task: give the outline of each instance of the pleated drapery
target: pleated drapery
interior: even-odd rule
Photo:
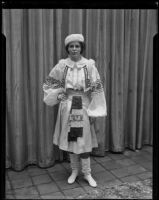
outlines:
[[[106,151],[122,152],[127,147],[133,150],[142,148],[142,145],[147,144],[152,145],[153,141],[153,37],[157,31],[157,10],[125,9],[2,9],[2,30],[6,38],[6,168],[12,167],[16,170],[20,170],[29,164],[36,164],[41,167],[47,167],[53,165],[56,160],[63,160],[64,156],[64,152],[53,146],[52,139],[56,121],[58,106],[52,107],[46,106],[43,102],[43,94],[42,85],[53,66],[57,63],[59,59],[67,57],[64,46],[64,40],[67,35],[73,33],[82,33],[85,39],[86,47],[84,54],[85,57],[94,59],[102,80],[107,101],[108,115],[106,118],[100,118],[96,119],[95,128],[99,144],[99,148],[94,150],[92,154],[103,156]]]

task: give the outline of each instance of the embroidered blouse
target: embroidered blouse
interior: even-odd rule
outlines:
[[[83,89],[84,91],[85,92],[89,90],[91,91],[91,101],[87,110],[88,115],[93,117],[106,116],[107,112],[106,101],[102,83],[97,69],[95,66],[95,61],[91,59],[87,59],[83,57],[82,57],[80,61],[76,62],[72,61],[68,56],[68,58],[60,60],[51,71],[48,76],[45,83],[43,85],[44,97],[44,101],[47,105],[52,106],[58,103],[60,103],[59,102],[57,98],[60,93],[65,92],[66,92],[66,89],[70,88],[79,90]]]

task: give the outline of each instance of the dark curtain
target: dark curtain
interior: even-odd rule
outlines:
[[[43,102],[43,94],[42,85],[53,66],[57,63],[59,59],[67,57],[64,46],[64,40],[67,35],[73,33],[81,33],[85,36],[86,48],[84,55],[85,57],[94,59],[104,85],[105,94],[107,102],[108,114],[107,118],[98,118],[95,123],[95,129],[99,143],[99,147],[93,151],[94,155],[104,156],[106,151],[122,152],[125,148],[129,148],[133,150],[142,148],[144,144],[152,145],[153,141],[153,37],[157,31],[157,10],[125,9],[19,9],[2,9],[2,30],[6,38],[6,168],[12,167],[16,170],[20,170],[29,164],[36,164],[41,167],[47,167],[53,165],[56,160],[63,160],[65,153],[52,144],[52,139],[56,121],[58,106],[52,107],[46,106]]]

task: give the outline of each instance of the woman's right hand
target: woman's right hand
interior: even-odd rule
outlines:
[[[67,97],[66,93],[60,93],[57,98],[59,101],[66,100],[67,98]]]

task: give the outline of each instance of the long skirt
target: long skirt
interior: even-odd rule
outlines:
[[[59,149],[70,152],[74,153],[79,154],[92,151],[92,148],[98,147],[98,144],[96,134],[93,128],[90,124],[90,122],[89,117],[87,113],[87,109],[90,103],[90,97],[87,91],[86,93],[80,91],[68,90],[67,93],[68,96],[66,100],[61,101],[59,107],[56,124],[53,139],[53,144],[58,145]],[[82,100],[83,121],[83,132],[82,137],[78,137],[76,141],[68,141],[68,134],[70,130],[69,121],[70,112],[72,103],[73,96],[80,96]]]

